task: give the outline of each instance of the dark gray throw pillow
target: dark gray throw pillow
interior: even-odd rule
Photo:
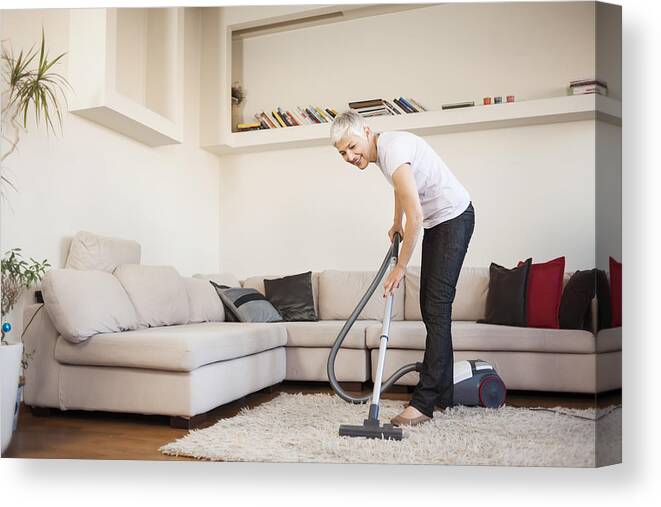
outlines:
[[[528,258],[521,266],[509,269],[491,262],[489,285],[486,303],[485,318],[477,321],[479,323],[506,325],[523,327],[527,326],[526,301],[527,294],[528,276],[532,262],[532,258]]]
[[[249,288],[232,288],[209,281],[214,287],[225,308],[227,313],[234,318],[227,321],[253,322],[251,323],[279,322],[283,320],[281,316],[273,306],[259,291]]]
[[[303,273],[272,280],[264,280],[266,297],[274,306],[282,316],[284,321],[317,321],[318,319],[315,311],[311,278],[311,271]]]

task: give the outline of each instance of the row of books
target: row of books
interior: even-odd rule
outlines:
[[[255,122],[245,123],[241,123],[237,126],[237,130],[241,132],[251,130],[282,128],[307,124],[330,123],[337,116],[337,112],[331,108],[320,108],[316,106],[310,105],[306,108],[297,107],[296,110],[284,110],[279,107],[269,115],[263,111],[254,115]]]
[[[392,102],[382,99],[374,99],[351,102],[348,104],[350,108],[365,117],[388,115],[397,115],[407,113],[413,113],[427,110],[414,100],[415,99],[400,97],[392,100]]]
[[[607,95],[608,90],[606,81],[596,79],[583,79],[579,80],[571,81],[568,88],[568,95],[595,94]]]

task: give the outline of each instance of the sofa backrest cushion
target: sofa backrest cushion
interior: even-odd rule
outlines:
[[[247,278],[243,283],[243,288],[251,288],[255,289],[264,295],[266,294],[265,289],[264,279],[275,279],[282,278],[282,276],[273,275],[275,276],[255,276]],[[319,316],[319,277],[320,273],[312,271],[311,278],[314,306],[316,315]]]
[[[101,236],[85,231],[80,231],[73,238],[65,265],[65,269],[90,270],[98,270],[112,273],[119,264],[140,264],[141,250],[140,244],[134,241]]]
[[[154,327],[188,323],[190,311],[187,289],[184,280],[172,266],[150,266],[131,264],[125,264],[117,267],[114,274],[123,286],[135,308],[138,316],[139,327]]]
[[[473,321],[484,318],[489,282],[489,268],[475,267],[463,267],[458,280],[454,303],[452,309],[452,320]],[[407,269],[406,278],[405,320],[422,320],[419,295],[420,287],[420,266],[412,266]]]
[[[138,317],[127,293],[120,283],[112,274],[103,271],[85,270],[62,269],[48,271],[42,279],[42,292],[46,309],[56,329],[66,340],[76,343],[84,341],[95,334],[117,332],[132,330],[138,328]]]
[[[190,314],[189,315],[189,323],[212,322],[221,322],[225,320],[225,314],[223,305],[211,283],[207,280],[200,279],[189,277],[184,277],[188,297]]]
[[[369,287],[377,273],[370,271],[350,271],[328,270],[321,273],[319,279],[319,317],[323,320],[347,320]],[[383,320],[386,300],[383,297],[383,284],[381,281],[377,288],[359,316],[359,320]],[[403,279],[395,293],[392,309],[392,320],[402,320],[404,316],[404,302],[405,282]]]
[[[236,276],[230,273],[219,273],[215,274],[194,274],[193,278],[206,280],[208,281],[212,281],[218,285],[223,285],[229,287],[235,287],[237,288],[242,286],[241,282],[236,277]]]

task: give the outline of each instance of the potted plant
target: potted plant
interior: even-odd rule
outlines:
[[[16,405],[21,400],[22,384],[19,380],[20,370],[26,368],[29,354],[24,351],[21,338],[23,330],[23,297],[25,290],[35,285],[43,276],[46,270],[50,265],[47,260],[40,262],[30,258],[30,263],[26,262],[22,257],[20,248],[15,248],[6,253],[1,262],[1,284],[2,288],[1,307],[2,320],[0,344],[0,365],[2,393],[1,427],[2,431],[2,452],[9,443],[14,428],[17,414]]]
[[[43,120],[48,131],[54,131],[54,118],[62,125],[62,114],[59,99],[60,94],[66,100],[64,89],[70,86],[65,78],[53,71],[53,66],[60,61],[65,52],[51,60],[47,53],[43,28],[40,49],[31,48],[26,54],[21,50],[17,56],[3,39],[0,60],[3,81],[0,131],[1,135],[0,154],[0,200],[6,200],[6,187],[16,188],[7,176],[5,162],[18,148],[21,132],[27,129],[29,110],[33,108],[37,126]],[[0,341],[0,378],[2,393],[0,410],[1,438],[0,452],[4,452],[9,443],[14,427],[16,401],[20,400],[19,379],[21,364],[25,366],[28,355],[24,354],[21,339],[23,323],[21,298],[25,290],[40,280],[49,264],[46,260],[40,263],[31,258],[31,265],[22,259],[20,249],[16,248],[9,251],[2,260],[2,337]]]
[[[246,95],[244,90],[238,82],[234,82],[231,88],[232,129],[232,131],[236,129],[238,124],[241,123],[243,115],[242,110],[242,104],[244,103]]]

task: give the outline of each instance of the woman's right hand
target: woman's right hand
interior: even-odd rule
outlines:
[[[388,232],[388,236],[391,243],[393,241],[394,233],[399,233],[401,238],[403,239],[404,234],[403,232],[403,228],[401,223],[394,223]]]

